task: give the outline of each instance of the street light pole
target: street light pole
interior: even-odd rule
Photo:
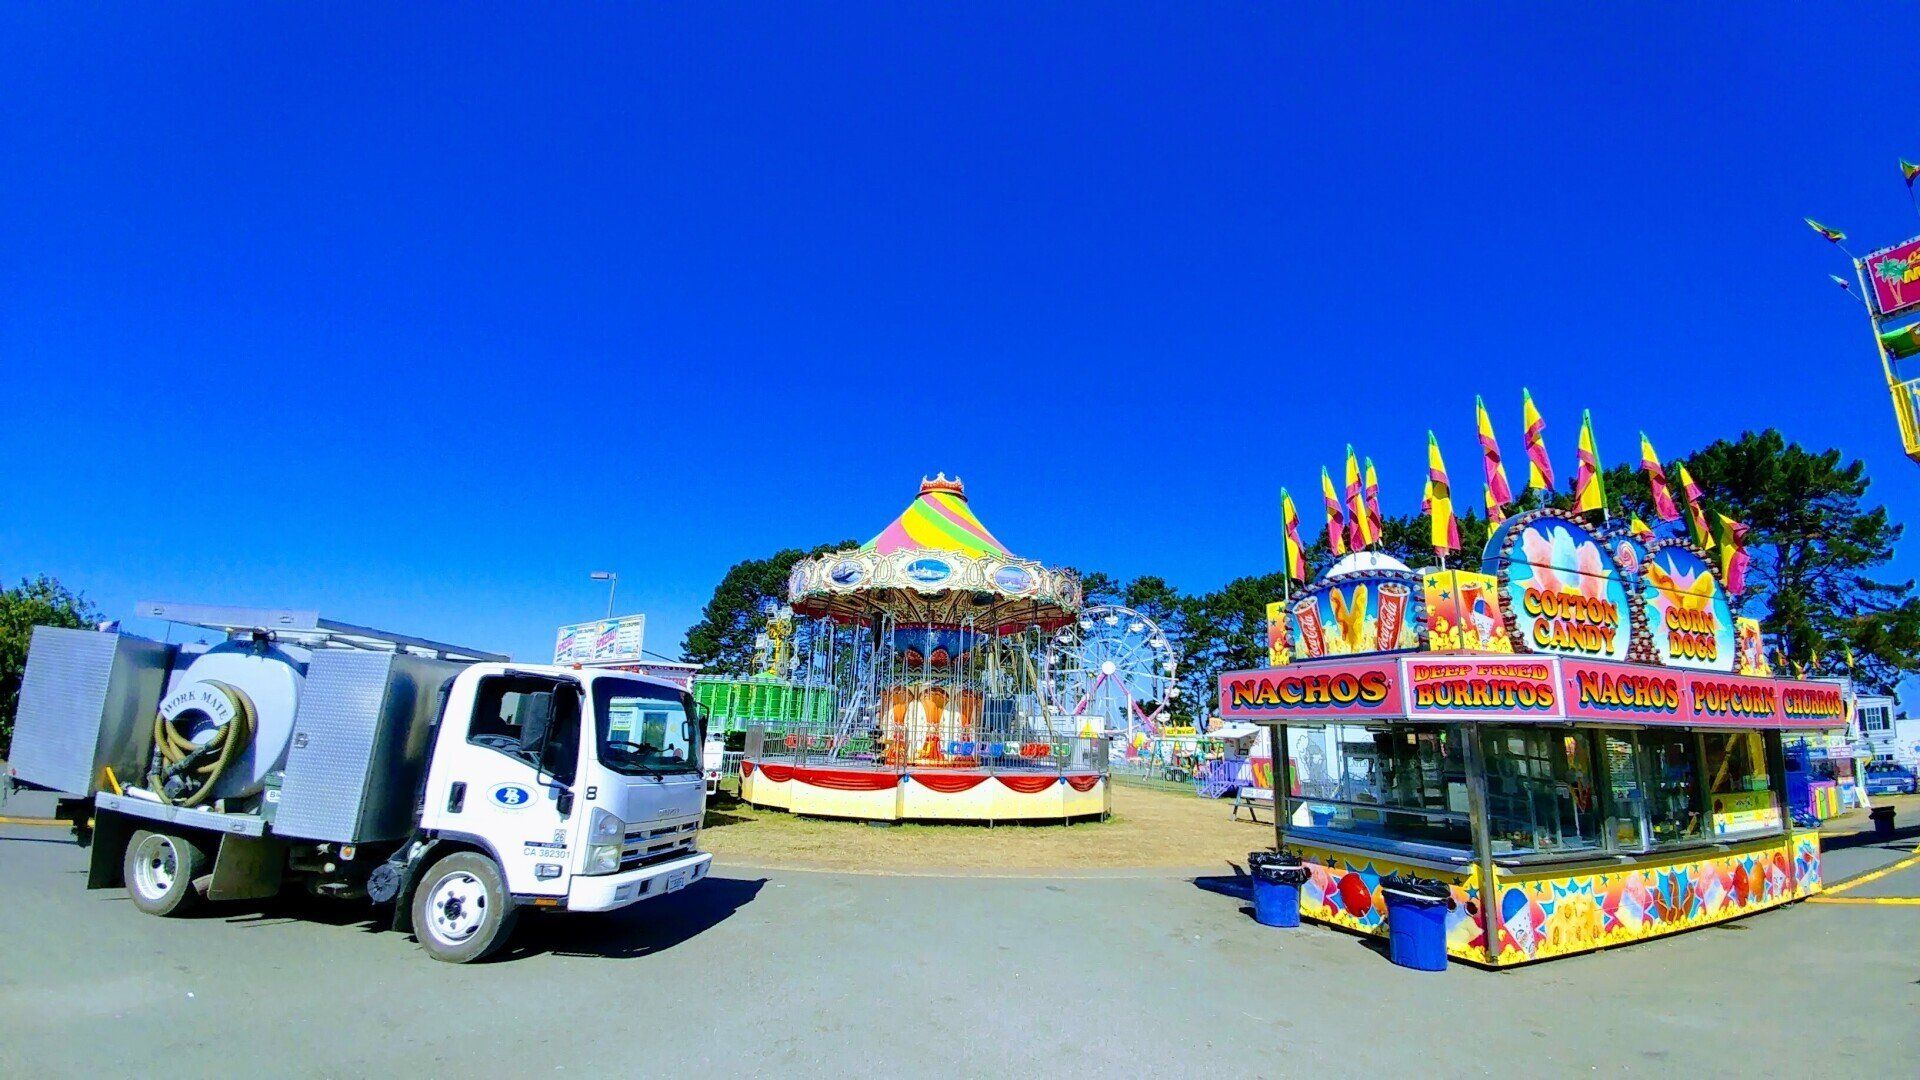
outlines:
[[[603,580],[609,582],[609,592],[606,618],[610,620],[613,616],[615,594],[617,587],[617,573],[610,571],[595,571],[590,573],[590,579],[598,581]]]

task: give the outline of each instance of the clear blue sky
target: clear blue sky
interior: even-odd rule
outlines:
[[[1201,589],[1278,565],[1275,496],[1282,483],[1307,492],[1350,440],[1380,463],[1384,498],[1399,513],[1416,508],[1427,427],[1436,427],[1456,476],[1474,476],[1471,399],[1484,392],[1516,457],[1520,386],[1531,385],[1565,472],[1581,408],[1593,409],[1604,461],[1632,458],[1642,427],[1668,456],[1766,424],[1868,461],[1876,497],[1920,525],[1920,469],[1902,459],[1865,324],[1825,278],[1846,264],[1799,221],[1808,214],[1851,232],[1857,252],[1920,232],[1894,161],[1917,156],[1912,5],[1454,9],[1319,13],[1255,4],[1190,15],[971,6],[942,14],[837,4],[826,14],[703,5],[573,9],[211,6],[188,12],[14,4],[0,11],[0,459],[0,575],[53,573],[121,616],[145,597],[314,606],[344,618],[541,657],[557,624],[602,612],[594,568],[621,573],[621,608],[652,615],[650,644],[671,653],[726,566],[780,547],[872,535],[908,501],[922,472],[960,473],[984,522],[1021,554]]]

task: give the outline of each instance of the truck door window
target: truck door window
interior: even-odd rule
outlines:
[[[468,732],[469,743],[500,752],[543,771],[564,784],[573,784],[577,770],[581,713],[579,691],[573,683],[522,676],[493,676],[481,679]],[[540,747],[526,745],[528,717],[550,696],[553,710],[552,722],[546,739],[544,760],[540,756]]]

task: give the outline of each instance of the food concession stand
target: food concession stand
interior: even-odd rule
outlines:
[[[1301,888],[1301,915],[1358,932],[1384,936],[1388,924],[1379,886],[1391,874],[1438,879],[1452,891],[1446,923],[1448,955],[1486,966],[1507,966],[1651,938],[1789,903],[1821,888],[1818,833],[1794,829],[1788,807],[1781,732],[1836,729],[1844,723],[1844,702],[1836,685],[1771,678],[1760,655],[1758,626],[1735,617],[1705,555],[1680,538],[1653,540],[1567,512],[1542,508],[1508,519],[1490,537],[1480,571],[1415,571],[1374,553],[1343,562],[1283,607],[1290,663],[1221,676],[1219,715],[1269,726],[1275,739],[1276,846],[1306,862],[1310,878]]]

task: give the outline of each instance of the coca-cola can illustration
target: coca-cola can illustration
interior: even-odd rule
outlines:
[[[1300,627],[1301,643],[1308,657],[1323,657],[1328,655],[1324,630],[1320,617],[1317,598],[1311,598],[1301,602],[1294,607],[1294,614]]]
[[[1380,585],[1378,589],[1376,624],[1376,650],[1381,651],[1391,651],[1399,648],[1411,591],[1408,585],[1397,582],[1388,582]]]

